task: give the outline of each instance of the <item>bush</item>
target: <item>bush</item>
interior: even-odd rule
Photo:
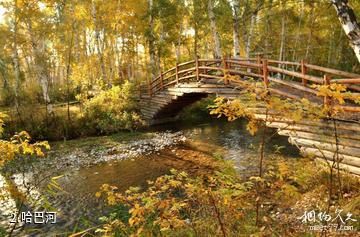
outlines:
[[[101,92],[93,98],[84,103],[84,118],[87,126],[94,128],[100,133],[109,133],[121,130],[133,130],[143,125],[143,122],[137,110],[137,103],[134,96],[135,92],[134,85],[127,81],[121,86],[115,86],[108,90]]]

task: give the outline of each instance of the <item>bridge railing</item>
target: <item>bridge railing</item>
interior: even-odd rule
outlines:
[[[150,97],[169,87],[173,87],[180,83],[191,82],[200,82],[205,79],[212,80],[212,79],[225,84],[236,84],[238,80],[245,80],[249,78],[253,78],[263,82],[265,87],[272,93],[289,98],[295,99],[310,98],[314,101],[320,103],[330,103],[327,97],[322,98],[318,96],[318,91],[311,85],[327,85],[333,83],[343,84],[347,86],[348,90],[351,91],[353,96],[360,96],[360,75],[358,74],[323,67],[306,63],[304,60],[297,62],[282,61],[259,58],[224,58],[220,59],[198,59],[178,64],[166,71],[160,73],[160,75],[148,82],[147,89],[147,93]],[[341,106],[345,111],[360,112],[360,106],[354,104],[348,101],[348,104]],[[239,79],[229,81],[225,75],[238,75]]]

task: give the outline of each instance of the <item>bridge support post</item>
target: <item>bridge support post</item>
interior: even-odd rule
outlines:
[[[179,76],[178,72],[179,72],[178,62],[176,62],[175,70],[176,84],[179,84]]]
[[[323,78],[323,84],[328,86],[329,84],[330,86],[330,78],[326,73]],[[324,106],[329,106],[330,104],[330,100],[328,96],[324,96],[324,102],[323,100]]]
[[[260,56],[261,55],[257,55],[257,64],[260,64],[258,65],[262,64],[262,60]],[[258,72],[259,76],[260,75],[262,74],[262,69],[263,68],[259,67]]]
[[[196,80],[197,82],[200,81],[199,78],[199,59],[197,55],[195,57],[195,66]]]
[[[307,71],[306,64],[305,66],[305,61],[303,60],[301,60],[301,72],[303,76],[302,79],[302,85],[305,86],[307,85],[307,80],[303,77],[306,75]]]
[[[152,90],[151,85],[151,81],[148,77],[147,81],[148,83],[148,93],[151,98],[152,96]]]
[[[227,78],[228,72],[228,68],[229,68],[227,63],[227,59],[226,56],[223,56],[222,61],[223,67],[224,83],[226,85],[230,84],[229,83],[228,79]]]
[[[161,70],[160,71],[160,86],[161,90],[162,90],[164,86],[163,83],[163,74]]]
[[[267,59],[263,59],[262,68],[263,73],[263,77],[264,87],[267,88],[268,88],[269,83],[268,76],[268,63]]]

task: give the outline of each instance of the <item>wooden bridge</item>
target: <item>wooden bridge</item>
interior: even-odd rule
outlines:
[[[263,87],[268,89],[269,93],[278,96],[295,100],[306,98],[312,102],[321,105],[333,103],[329,98],[318,96],[318,90],[311,85],[329,85],[333,83],[346,85],[348,91],[354,96],[360,98],[360,75],[352,73],[305,63],[304,61],[298,62],[291,62],[262,59],[258,57],[237,59],[232,58],[214,59],[197,59],[176,65],[172,68],[164,72],[143,87],[141,95],[141,111],[148,123],[153,124],[174,120],[180,111],[185,107],[211,94],[232,99],[238,97],[242,90],[243,81],[247,81],[252,78],[262,83]],[[338,153],[341,160],[341,167],[352,173],[360,175],[360,105],[347,99],[345,104],[334,105],[343,111],[337,119],[339,139],[335,141],[333,134],[333,124],[325,118],[321,122],[309,121],[294,122],[280,115],[273,115],[267,126],[279,129],[278,133],[289,137],[289,142],[296,145],[304,155],[311,155],[318,159],[334,160]],[[265,120],[265,111],[261,109],[251,108],[256,110],[256,119]]]

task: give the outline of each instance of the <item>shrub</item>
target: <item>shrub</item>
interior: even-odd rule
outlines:
[[[135,92],[134,87],[130,82],[126,81],[122,86],[115,86],[108,90],[101,92],[93,98],[84,103],[84,118],[88,126],[96,129],[100,133],[108,133],[123,130],[133,130],[144,124],[137,110],[137,103],[134,96]]]

